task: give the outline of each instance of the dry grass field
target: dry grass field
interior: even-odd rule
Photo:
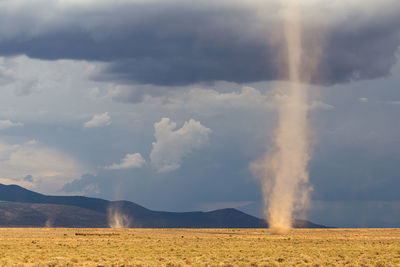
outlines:
[[[96,266],[278,266],[400,266],[400,229],[330,229],[312,230],[298,229],[284,235],[273,235],[266,229],[61,229],[35,229],[1,228],[0,233],[0,265],[55,266],[77,266],[81,265]]]

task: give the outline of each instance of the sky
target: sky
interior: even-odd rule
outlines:
[[[282,24],[280,18],[280,0],[228,0],[190,2],[182,0],[36,0],[0,0],[0,183],[17,184],[41,193],[57,195],[83,195],[113,200],[126,199],[155,210],[177,211],[210,210],[221,208],[237,208],[256,216],[262,216],[262,196],[259,182],[252,175],[249,165],[263,155],[268,148],[277,123],[276,102],[284,96],[275,89],[287,86],[282,68]],[[302,0],[304,53],[319,51],[318,62],[310,87],[309,114],[312,134],[313,154],[309,164],[310,182],[313,188],[307,218],[316,223],[340,227],[400,227],[400,92],[400,1],[394,0],[368,1]]]

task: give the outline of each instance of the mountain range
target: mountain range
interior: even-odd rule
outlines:
[[[0,227],[43,227],[100,228],[111,227],[152,228],[265,228],[269,226],[265,220],[249,215],[236,209],[229,208],[206,212],[176,212],[154,211],[129,201],[110,201],[102,199],[79,196],[50,196],[37,193],[16,185],[8,185],[0,184]],[[304,220],[295,220],[293,223],[295,228],[326,228],[326,226],[320,225]]]

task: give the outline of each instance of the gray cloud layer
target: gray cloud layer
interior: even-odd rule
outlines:
[[[81,4],[70,1],[54,1],[44,0],[37,2],[20,0],[11,2],[7,1],[0,4],[0,55],[8,56],[22,54],[41,59],[74,59],[107,62],[106,67],[94,79],[129,83],[148,84],[168,86],[185,85],[202,82],[227,81],[239,83],[284,79],[276,66],[281,44],[275,40],[274,32],[279,32],[279,23],[276,19],[278,10],[272,1],[250,1],[240,4],[234,1],[205,2],[189,4],[183,1],[120,1],[111,3],[104,1],[95,2],[85,1]],[[371,16],[357,9],[358,5],[349,10],[344,10],[329,8],[321,9],[319,16],[326,17],[327,22],[320,28],[312,20],[316,10],[311,10],[304,19],[312,26],[305,36],[306,41],[324,28],[325,43],[320,43],[324,50],[321,60],[319,79],[314,81],[328,84],[357,79],[368,79],[387,75],[396,60],[395,54],[400,43],[400,18],[395,10],[400,11],[399,1],[385,0],[377,11],[380,16]],[[338,12],[345,12],[348,16],[339,16]]]

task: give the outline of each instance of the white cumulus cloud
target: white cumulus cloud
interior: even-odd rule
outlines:
[[[150,154],[151,165],[159,172],[168,172],[179,168],[182,159],[195,149],[198,149],[208,143],[208,136],[212,131],[212,130],[204,126],[198,121],[191,119],[185,122],[182,128],[176,130],[176,123],[171,122],[169,118],[162,118],[161,121],[154,124],[155,134],[154,134],[156,141],[151,144],[153,148]]]
[[[145,160],[140,153],[136,153],[132,154],[126,154],[124,158],[119,162],[121,163],[115,163],[109,166],[106,166],[105,169],[116,170],[120,169],[139,168],[143,166],[146,162]]]
[[[84,127],[86,128],[90,128],[107,126],[111,124],[111,118],[107,111],[106,113],[100,114],[95,114],[92,119],[84,123]]]
[[[0,120],[0,130],[1,130],[13,127],[19,126],[23,126],[23,124],[19,122],[13,122],[9,120]]]

